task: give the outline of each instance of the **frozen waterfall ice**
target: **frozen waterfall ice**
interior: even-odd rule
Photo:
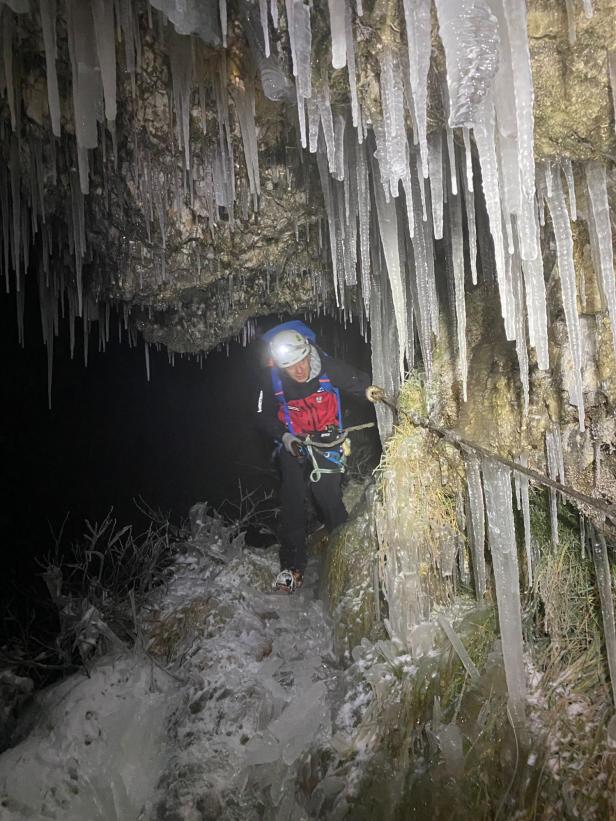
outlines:
[[[495,581],[500,630],[506,677],[512,715],[515,724],[524,720],[524,701],[526,693],[526,681],[523,657],[523,645],[518,563],[512,501],[511,475],[509,469],[485,458],[482,463],[483,482],[488,526],[488,537]]]
[[[469,126],[475,122],[477,108],[489,92],[491,84],[498,67],[498,49],[499,37],[497,21],[485,0],[436,0],[440,36],[444,46],[447,65],[447,80],[449,92],[449,127]]]

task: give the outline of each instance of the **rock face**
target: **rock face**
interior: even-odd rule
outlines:
[[[288,23],[281,10],[279,24],[270,17],[268,59],[256,7],[250,4],[236,17],[230,12],[226,51],[216,8],[208,12],[215,35],[171,3],[163,4],[166,15],[139,1],[130,12],[123,6],[116,23],[124,42],[106,42],[105,47],[117,62],[116,116],[110,119],[109,67],[100,44],[90,67],[104,76],[91,87],[101,107],[104,99],[108,127],[84,142],[79,121],[87,116],[69,55],[105,33],[95,14],[92,30],[74,38],[75,23],[85,25],[70,2],[68,15],[55,19],[62,141],[51,141],[43,27],[38,12],[16,14],[6,5],[2,16],[6,45],[0,89],[4,89],[2,175],[5,208],[21,211],[32,199],[33,227],[44,211],[45,224],[63,253],[61,283],[79,289],[83,264],[84,288],[92,295],[90,319],[96,319],[100,300],[135,312],[137,326],[149,341],[161,342],[178,351],[206,351],[239,332],[248,318],[275,312],[293,312],[335,303],[323,199],[314,158],[300,147],[293,73],[302,94],[301,65],[293,63]],[[596,2],[590,18],[575,4],[568,19],[565,6],[538,0],[529,4],[528,36],[535,93],[535,160],[564,156],[575,161],[606,158],[614,148],[613,117],[608,77],[608,51],[615,35],[616,8],[612,2]],[[330,24],[326,10],[316,6],[312,14],[312,68],[306,74],[322,107],[325,139],[349,139],[350,120],[343,138],[339,118],[352,102],[366,122],[378,123],[382,116],[380,81],[383,54],[391,48],[405,61],[404,14],[395,3],[377,3],[352,19],[355,53],[349,53],[348,69],[332,70],[330,64]],[[439,129],[446,115],[442,100],[446,66],[435,14],[432,21],[433,57],[428,80],[428,128]],[[31,238],[22,215],[23,237],[12,237],[7,224],[2,243],[13,258],[13,267],[23,268],[41,252],[47,269],[52,237],[37,242],[39,249],[25,250]],[[82,206],[75,176],[78,168],[89,192]],[[75,145],[74,135],[90,154],[90,174],[83,172],[84,150]],[[348,70],[356,61],[357,104]],[[349,309],[354,301],[351,289],[339,301]],[[24,243],[20,264],[14,247]],[[113,20],[110,3],[101,3]],[[313,128],[309,104],[307,129]],[[21,191],[13,190],[21,174]],[[342,279],[352,285],[347,271]]]
[[[180,352],[202,353],[241,333],[249,340],[256,316],[324,309],[370,322],[375,376],[395,394],[406,366],[424,371],[433,410],[466,435],[507,455],[533,454],[541,467],[546,431],[561,429],[566,476],[582,489],[611,498],[616,372],[613,332],[616,314],[609,204],[613,200],[614,170],[606,161],[615,148],[610,68],[614,70],[615,3],[510,2],[374,4],[310,8],[295,0],[284,5],[218,5],[70,0],[57,16],[52,2],[30,12],[27,2],[2,5],[3,46],[0,169],[3,269],[18,291],[28,268],[38,274],[44,337],[51,356],[60,300],[66,295],[70,321],[81,315],[107,335],[110,304],[122,310],[129,333]]]
[[[616,6],[612,1],[594,3],[594,15],[587,17],[581,4],[555,4],[545,0],[529,3],[528,28],[535,92],[535,153],[539,159],[564,156],[578,161],[608,156],[613,149],[614,139],[612,99],[608,77],[608,57],[614,43],[616,20]]]

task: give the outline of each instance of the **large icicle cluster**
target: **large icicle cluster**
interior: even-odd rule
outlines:
[[[74,345],[74,317],[83,316],[85,356],[90,322],[101,315],[99,343],[104,347],[109,333],[109,282],[96,276],[96,260],[105,255],[87,202],[98,196],[109,216],[109,246],[136,246],[142,258],[150,258],[154,285],[162,288],[185,271],[167,271],[169,226],[184,222],[193,226],[183,241],[197,244],[197,277],[187,276],[189,290],[206,270],[216,319],[227,316],[243,274],[220,277],[211,238],[258,225],[267,191],[301,184],[306,205],[315,206],[314,181],[319,180],[333,278],[328,289],[321,270],[312,271],[315,307],[327,309],[334,302],[345,319],[357,315],[363,330],[370,321],[374,379],[395,397],[418,348],[429,385],[436,341],[444,320],[453,325],[461,397],[467,399],[466,294],[479,283],[496,282],[506,338],[516,347],[525,414],[530,406],[530,369],[549,369],[548,322],[542,240],[553,235],[573,376],[569,399],[577,411],[580,432],[585,430],[583,338],[577,303],[584,276],[575,269],[572,223],[581,215],[587,222],[593,264],[616,346],[616,296],[607,166],[596,159],[578,167],[566,158],[534,160],[534,99],[525,0],[435,0],[437,24],[446,60],[446,77],[440,77],[445,122],[428,116],[433,31],[430,0],[403,0],[397,10],[400,33],[389,18],[382,37],[360,1],[329,0],[323,21],[316,6],[297,0],[242,0],[230,13],[224,0],[65,0],[66,27],[58,25],[58,0],[13,3],[0,5],[1,50],[0,69],[0,159],[1,263],[7,285],[16,287],[19,334],[23,340],[23,276],[34,267],[38,272],[43,337],[47,345],[50,376],[60,312],[67,306]],[[509,691],[516,710],[524,694],[517,557],[514,539],[510,473],[492,463],[467,459],[468,516],[477,594],[482,597],[487,587],[484,550],[486,530],[492,555]],[[140,76],[153,51],[163,52],[169,88],[159,88],[169,133],[159,144],[148,131],[148,114],[138,119]],[[37,30],[46,74],[47,107],[38,124],[24,122],[24,67],[19,43]],[[417,557],[395,555],[400,532],[393,533],[387,588],[393,597],[406,584],[414,605],[399,618],[399,632],[410,633],[424,611]],[[280,161],[262,151],[264,130],[256,117],[261,96],[274,105],[292,107],[297,134],[282,137],[287,175],[279,174]],[[141,209],[138,231],[113,223],[109,181],[113,175],[127,175],[126,198]],[[545,437],[548,473],[563,480],[560,434],[556,428]],[[515,477],[524,522],[529,584],[532,570],[527,479]],[[324,244],[317,209],[301,231]],[[377,410],[383,437],[394,423],[389,409]],[[272,276],[295,271],[292,258],[286,271],[262,271],[267,293]],[[556,495],[551,500],[553,537],[558,540]],[[616,89],[614,53],[608,59],[609,78]],[[439,562],[451,570],[448,539]],[[330,48],[323,48],[323,26],[330,26]],[[132,278],[129,271],[117,272],[120,286]],[[126,302],[125,327],[133,341]],[[129,294],[140,296],[142,281]],[[597,548],[598,568],[606,564]],[[576,193],[584,194],[579,213]],[[582,5],[592,15],[591,0]]]
[[[6,98],[11,133],[6,135],[1,176],[3,268],[8,281],[11,267],[19,291],[21,273],[28,269],[31,243],[46,221],[45,209],[63,161],[70,170],[70,200],[65,210],[67,246],[75,262],[70,280],[76,294],[76,315],[84,313],[83,267],[90,261],[88,210],[81,199],[102,169],[105,182],[119,156],[116,123],[119,107],[132,117],[123,79],[127,74],[134,99],[143,67],[145,43],[152,40],[168,54],[176,173],[162,175],[148,143],[135,132],[132,148],[136,189],[159,282],[167,280],[167,236],[170,219],[199,202],[211,230],[224,212],[226,231],[259,209],[262,193],[257,98],[260,93],[272,101],[297,107],[298,143],[316,156],[328,230],[335,302],[343,312],[369,319],[372,305],[389,293],[397,336],[392,357],[389,343],[374,340],[375,368],[394,387],[413,364],[416,339],[428,379],[442,310],[437,294],[450,291],[462,397],[466,399],[467,373],[465,292],[468,272],[473,285],[496,276],[506,336],[516,344],[525,411],[529,403],[529,367],[548,368],[548,322],[541,241],[546,203],[553,228],[574,377],[571,401],[578,409],[580,430],[584,429],[582,351],[570,220],[577,216],[572,162],[535,164],[533,153],[533,89],[524,0],[438,0],[435,5],[448,70],[442,93],[447,122],[428,133],[428,80],[433,38],[430,0],[404,0],[399,11],[404,30],[398,39],[374,35],[379,77],[377,99],[359,83],[367,71],[363,4],[328,0],[328,20],[313,20],[315,9],[301,0],[284,0],[284,16],[277,0],[241,3],[239,20],[230,22],[225,1],[67,0],[66,43],[59,41],[57,0],[2,8],[2,52],[0,90]],[[616,332],[616,299],[605,164],[594,161],[583,170],[592,255],[612,327]],[[29,14],[38,28],[46,65],[49,136],[35,143],[23,128],[19,27]],[[73,122],[63,122],[58,75],[69,62]],[[330,25],[331,52],[317,54],[312,29]],[[349,97],[331,91],[332,70],[344,70]],[[444,251],[449,288],[438,288],[435,261]],[[227,54],[233,43],[241,45],[245,56],[230,64]],[[238,156],[233,146],[242,145],[244,165],[238,180]],[[51,235],[48,230],[41,252],[49,258]],[[209,239],[203,231],[193,238],[206,247]],[[24,176],[24,157],[34,173]],[[85,290],[98,296],[90,278]],[[61,134],[64,160],[58,158]],[[482,188],[483,203],[474,199]]]

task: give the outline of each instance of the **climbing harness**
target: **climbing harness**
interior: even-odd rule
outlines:
[[[348,436],[350,432],[375,427],[373,422],[348,427],[339,431],[339,435],[334,440],[322,441],[316,440],[307,435],[302,441],[301,447],[305,454],[310,457],[313,466],[310,476],[310,481],[314,483],[318,482],[322,475],[341,473],[346,473],[346,460],[350,453],[350,443]],[[323,468],[318,462],[314,452],[315,448],[329,461],[333,464],[333,468]]]
[[[385,396],[380,400],[398,415],[403,415],[416,427],[420,427],[437,435],[448,443],[461,450],[468,452],[474,452],[483,457],[494,460],[514,471],[527,476],[540,484],[561,492],[562,494],[594,508],[616,522],[616,506],[582,493],[547,476],[540,472],[517,463],[459,435],[456,431],[436,425],[429,420],[412,411],[404,411],[389,397]]]
[[[342,425],[342,408],[339,389],[333,385],[324,369],[319,376],[319,389],[305,398],[286,401],[279,369],[270,361],[272,388],[275,399],[278,403],[278,418],[286,427],[288,432],[301,439],[300,453],[305,458],[309,458],[312,464],[310,475],[311,482],[315,483],[319,481],[322,475],[346,473],[346,460],[350,453],[349,432],[375,426],[373,422],[344,429]],[[300,320],[293,320],[276,326],[264,334],[264,341],[271,341],[280,331],[293,330],[305,336],[312,344],[316,345],[316,333]],[[323,467],[317,459],[317,451],[332,467]],[[326,358],[326,352],[320,352]],[[326,438],[322,438],[325,431]]]

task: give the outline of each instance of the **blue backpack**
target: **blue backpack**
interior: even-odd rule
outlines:
[[[268,345],[277,333],[287,330],[294,330],[307,338],[311,344],[316,344],[316,333],[301,320],[291,320],[273,327],[263,334],[262,338]],[[279,369],[270,361],[272,385],[273,392],[276,400],[282,406],[288,430],[293,433],[293,429],[288,408],[281,381]],[[336,396],[338,408],[338,427],[342,431],[342,410],[339,390],[331,382],[326,373],[322,372],[319,382],[322,389],[331,392]]]

